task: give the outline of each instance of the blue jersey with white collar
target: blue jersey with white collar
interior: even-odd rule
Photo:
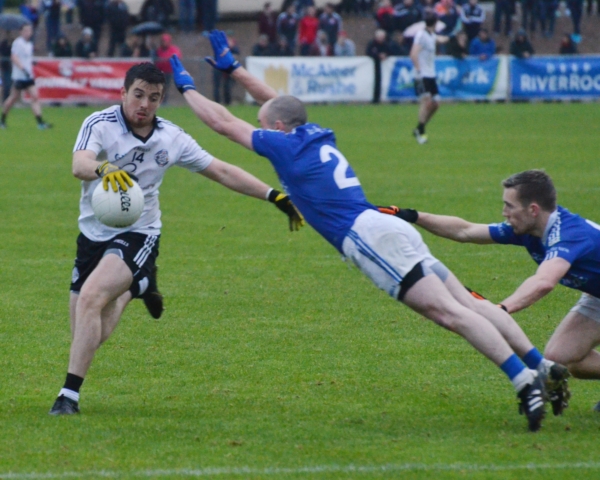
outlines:
[[[376,209],[366,199],[359,182],[343,154],[337,150],[335,136],[332,130],[323,128],[316,124],[307,123],[287,133],[278,131],[259,129],[254,131],[252,137],[253,148],[256,153],[269,159],[278,175],[282,185],[292,201],[310,225],[328,241],[341,252],[342,242],[358,216],[367,209]]]
[[[582,291],[594,296],[600,298],[600,225],[585,219],[560,206],[550,217],[543,238],[527,235],[516,235],[511,226],[506,223],[501,223],[489,225],[489,231],[492,238],[496,243],[524,246],[537,264],[556,257],[562,258],[570,263],[571,267],[566,274],[560,281],[562,285]]]

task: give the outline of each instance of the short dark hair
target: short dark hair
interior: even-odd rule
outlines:
[[[270,104],[266,113],[267,121],[271,126],[278,120],[282,122],[286,127],[292,129],[303,124],[307,123],[307,113],[304,105],[302,101],[295,97],[290,95],[284,95],[274,98]]]
[[[529,170],[512,175],[502,182],[503,188],[514,188],[517,192],[519,200],[522,205],[527,206],[535,202],[545,211],[551,212],[556,209],[556,190],[550,177],[544,170]]]
[[[160,70],[152,63],[148,62],[133,65],[126,73],[124,84],[125,89],[128,91],[134,82],[139,79],[149,84],[156,85],[163,85],[163,94],[166,83],[166,79],[164,73]]]
[[[435,26],[437,22],[438,18],[436,13],[434,12],[427,12],[424,17],[425,25],[429,27]]]

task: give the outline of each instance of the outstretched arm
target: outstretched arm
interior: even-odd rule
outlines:
[[[251,74],[243,67],[240,67],[232,72],[231,76],[237,81],[242,84],[255,101],[261,105],[269,100],[278,96],[275,90],[259,79]]]
[[[221,105],[208,99],[196,91],[194,81],[176,56],[172,56],[171,61],[175,83],[189,105],[201,121],[214,131],[253,151],[252,140],[252,133],[256,128],[247,122],[236,117]],[[277,96],[276,91],[246,71],[233,56],[229,48],[225,34],[219,31],[215,31],[210,34],[210,39],[214,52],[214,57],[205,57],[208,63],[218,70],[231,75],[234,79],[242,84],[258,103],[263,103]]]
[[[429,213],[419,212],[416,224],[433,234],[459,242],[467,243],[488,244],[494,243],[489,231],[488,225],[472,223],[458,217],[431,214]]]
[[[281,211],[287,215],[290,231],[298,231],[305,223],[304,219],[289,199],[289,196],[270,187],[251,174],[236,166],[214,158],[209,166],[200,173],[206,177],[236,192],[256,198],[266,200],[274,204]]]
[[[207,168],[200,172],[204,176],[236,192],[256,198],[264,200],[268,200],[268,194],[271,189],[269,186],[251,174],[240,168],[213,157],[213,160]]]
[[[564,276],[568,271],[571,266],[569,262],[562,258],[557,257],[543,262],[539,265],[536,274],[524,281],[513,294],[503,301],[502,304],[506,308],[509,313],[517,312],[531,305],[552,291],[556,285]]]
[[[183,93],[183,97],[199,119],[211,129],[250,150],[253,150],[252,141],[252,133],[257,128],[243,120],[236,117],[232,114],[224,107],[219,104],[208,99],[193,89],[188,89]]]
[[[215,102],[211,101],[196,91],[193,79],[184,68],[177,57],[173,55],[171,62],[176,86],[199,119],[214,131],[253,151],[252,136],[255,127],[231,114],[227,109]],[[269,187],[252,175],[238,167],[219,160],[215,158],[207,168],[200,173],[205,176],[237,192],[257,198],[266,199],[288,216],[290,231],[297,230],[304,225],[304,220],[290,200],[289,196]]]
[[[382,213],[396,216],[401,219],[410,223],[415,223],[431,233],[446,238],[459,242],[467,243],[488,244],[494,242],[490,234],[488,225],[471,223],[461,218],[457,217],[438,215],[422,212],[412,209],[400,208],[393,206],[377,206],[378,210]]]

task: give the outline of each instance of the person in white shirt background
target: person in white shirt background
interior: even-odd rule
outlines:
[[[44,130],[52,127],[42,119],[42,111],[40,103],[33,73],[33,44],[31,40],[33,33],[33,28],[31,24],[24,24],[21,28],[19,36],[13,41],[11,49],[12,75],[13,84],[9,96],[3,104],[2,113],[0,120],[0,129],[6,129],[6,121],[8,114],[12,108],[21,98],[22,92],[26,91],[30,97],[31,101],[31,108],[35,116],[39,130]]]

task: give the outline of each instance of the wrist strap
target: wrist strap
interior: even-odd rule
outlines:
[[[230,74],[235,70],[241,66],[241,64],[237,60],[232,64],[228,67],[228,68],[224,70],[225,73]]]
[[[105,160],[98,165],[95,170],[96,175],[100,178],[102,178],[102,169],[109,163],[108,160]]]
[[[275,203],[276,198],[281,194],[281,192],[275,189],[271,188],[268,193],[267,196],[267,200],[272,203]]]

